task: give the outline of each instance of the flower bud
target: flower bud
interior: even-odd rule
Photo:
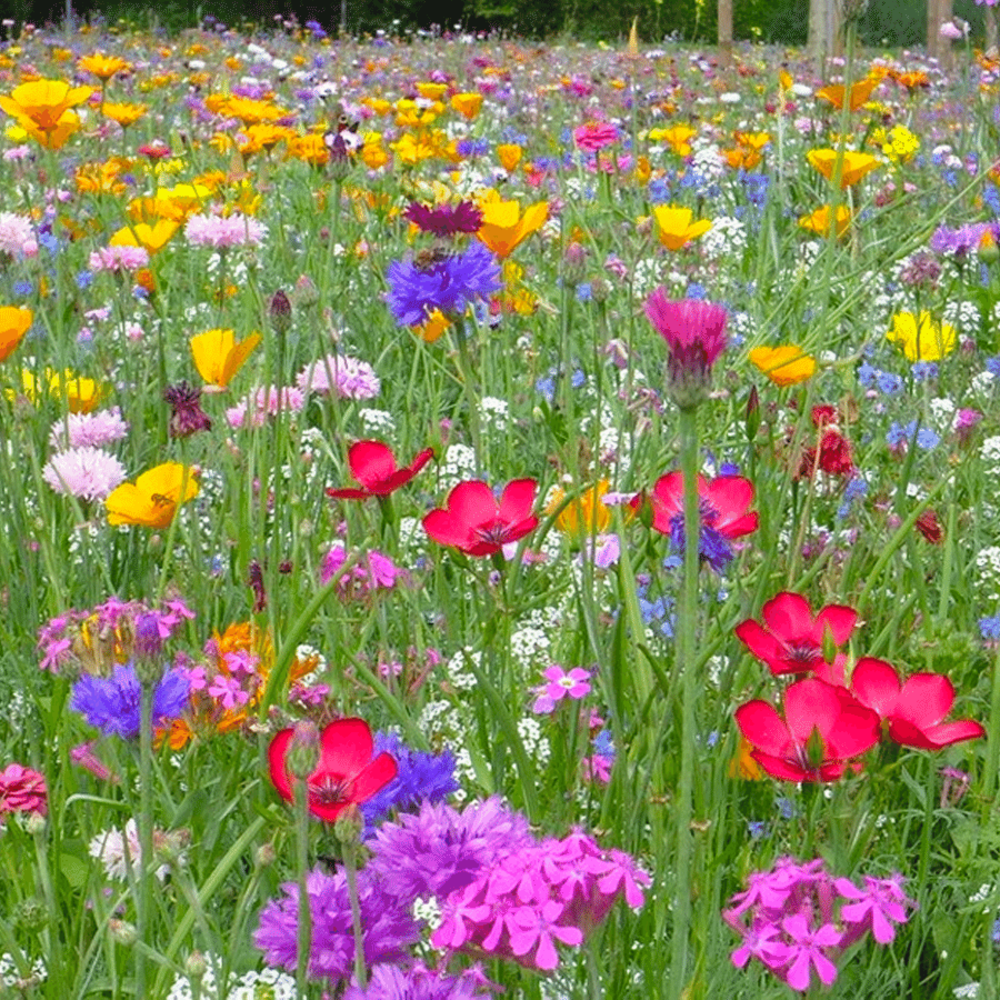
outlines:
[[[287,766],[288,772],[298,779],[305,780],[316,769],[320,755],[320,737],[318,728],[315,723],[310,720],[302,720],[295,724],[292,737],[288,747],[287,756]]]
[[[206,959],[199,951],[196,950],[191,952],[185,961],[185,974],[189,980],[195,980],[200,982],[204,977],[208,970],[208,965]]]
[[[46,828],[46,819],[43,813],[33,811],[26,816],[24,820],[24,826],[26,831],[33,836],[42,834]]]
[[[357,845],[360,841],[360,836],[364,826],[364,819],[359,808],[355,803],[351,803],[338,815],[334,823],[334,834],[337,840],[346,845]]]
[[[135,943],[137,936],[137,931],[135,926],[131,923],[115,918],[111,918],[108,923],[109,931],[113,940],[120,945],[129,946]]]
[[[254,860],[256,867],[262,868],[271,866],[276,861],[276,852],[273,843],[268,842],[258,847],[255,853]]]
[[[292,303],[288,296],[282,289],[278,289],[271,298],[268,309],[268,316],[271,327],[279,335],[285,334],[291,326],[292,318]]]
[[[31,896],[19,902],[15,908],[14,916],[17,926],[27,932],[36,932],[41,930],[48,924],[48,912],[44,902]]]
[[[303,308],[308,308],[317,304],[319,300],[319,291],[315,284],[310,277],[306,275],[302,275],[296,282],[291,294],[291,301],[294,307]]]

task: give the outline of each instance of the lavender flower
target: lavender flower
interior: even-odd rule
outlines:
[[[122,439],[127,435],[128,425],[122,418],[119,408],[108,410],[100,410],[89,413],[70,413],[63,419],[57,420],[52,426],[50,434],[50,445],[57,450],[63,450],[67,448],[102,447]]]
[[[353,983],[344,994],[343,1000],[485,1000],[491,995],[490,984],[478,970],[464,970],[456,976],[442,971],[429,969],[421,962],[411,968],[405,969],[390,965],[378,965],[373,968],[367,990],[363,990]]]
[[[118,459],[102,449],[94,447],[81,447],[54,454],[42,469],[42,476],[55,492],[89,501],[103,500],[127,478],[126,470]]]
[[[238,246],[260,246],[267,234],[267,228],[257,220],[238,212],[225,217],[208,214],[194,214],[189,217],[185,226],[185,236],[191,244],[222,249]]]
[[[134,666],[130,665],[115,665],[111,678],[106,678],[85,674],[74,685],[71,698],[71,708],[84,715],[89,724],[100,729],[107,735],[116,735],[124,739],[137,738],[140,730],[141,688]],[[187,677],[179,671],[169,671],[159,682],[154,692],[152,718],[154,725],[160,726],[180,716],[189,704],[189,683]]]
[[[330,354],[306,366],[296,377],[296,385],[305,392],[315,392],[323,394],[335,394],[341,398],[359,400],[375,398],[380,390],[380,382],[370,364],[346,355]]]
[[[440,259],[436,257],[426,264],[413,261],[395,261],[388,267],[387,278],[390,289],[387,295],[387,301],[398,325],[416,326],[424,323],[435,309],[446,315],[459,316],[477,299],[485,299],[501,288],[500,267],[490,250],[482,243],[474,243],[462,254],[447,255]]]
[[[332,876],[318,869],[307,874],[306,889],[312,924],[311,950],[307,970],[310,979],[327,981],[332,987],[349,979],[354,968],[354,942],[350,899],[345,874],[341,871]],[[406,956],[406,949],[419,938],[419,928],[405,907],[405,901],[388,891],[367,868],[357,875],[366,964],[370,966],[380,963],[396,963]],[[297,968],[297,949],[299,890],[297,883],[284,883],[281,888],[284,895],[265,904],[254,938],[254,945],[263,952],[268,963],[292,972]]]

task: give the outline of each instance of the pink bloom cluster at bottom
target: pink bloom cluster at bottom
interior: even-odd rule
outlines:
[[[834,982],[838,973],[835,961],[844,950],[870,932],[878,944],[887,944],[895,938],[895,924],[905,923],[915,903],[904,894],[902,875],[882,879],[864,876],[864,887],[859,889],[851,879],[833,877],[821,859],[801,864],[791,857],[779,859],[770,871],[751,874],[747,890],[731,898],[731,907],[723,911],[723,918],[744,940],[731,956],[734,965],[743,969],[753,957],[793,989],[805,992],[810,987],[813,970],[825,986]]]
[[[551,838],[506,855],[479,873],[475,880],[449,896],[443,908],[442,922],[431,938],[434,947],[514,959],[523,965],[548,971],[558,967],[557,942],[579,947],[588,932],[605,918],[617,898],[622,897],[633,908],[643,905],[642,887],[651,884],[648,876],[639,869],[629,855],[617,850],[604,851],[588,836],[578,831],[561,840]]]

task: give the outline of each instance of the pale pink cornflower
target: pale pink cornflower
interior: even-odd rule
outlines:
[[[125,882],[130,868],[134,871],[140,871],[143,867],[140,843],[135,819],[128,819],[123,830],[113,829],[98,834],[89,841],[88,850],[90,856],[101,861],[108,879]],[[154,876],[162,882],[170,870],[168,865],[162,864],[155,869]],[[154,831],[154,848],[164,843],[166,838],[162,832]]]
[[[54,454],[42,469],[42,476],[55,492],[90,501],[103,500],[127,478],[126,471],[117,458],[102,449],[88,446],[68,450]]]
[[[535,690],[537,697],[532,707],[532,711],[539,714],[551,713],[559,702],[565,698],[578,700],[586,696],[591,688],[589,681],[591,675],[589,671],[576,667],[568,671],[556,663],[542,671],[547,682]]]
[[[5,253],[13,257],[35,257],[38,252],[38,244],[30,220],[14,213],[0,212],[0,253]]]
[[[297,387],[286,387],[269,386],[260,388],[226,411],[226,419],[230,426],[235,429],[250,427],[260,427],[264,425],[268,417],[274,417],[279,411],[290,412],[298,412],[303,408],[305,401],[305,394]]]
[[[52,447],[58,451],[67,448],[102,447],[122,439],[127,435],[128,425],[121,415],[120,411],[117,407],[110,410],[100,410],[89,413],[71,413],[64,419],[57,420],[52,426],[49,440]]]
[[[239,246],[260,246],[267,233],[267,227],[255,219],[238,212],[225,217],[211,214],[195,214],[190,216],[185,226],[185,236],[191,244],[221,249]]]
[[[149,254],[144,248],[134,246],[123,245],[101,248],[91,253],[89,259],[89,268],[94,271],[123,272],[133,272],[148,265],[149,261]]]
[[[341,398],[360,400],[374,398],[380,392],[380,381],[371,365],[359,359],[344,355],[330,354],[309,364],[296,377],[296,384],[305,391],[326,394],[334,393]]]
[[[4,813],[27,812],[45,815],[47,808],[47,790],[44,776],[40,773],[13,762],[0,773],[0,820]]]

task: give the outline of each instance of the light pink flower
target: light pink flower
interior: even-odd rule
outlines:
[[[148,251],[141,247],[123,245],[101,248],[91,253],[89,259],[89,266],[92,271],[127,272],[133,272],[148,265],[149,261]]]
[[[190,216],[185,226],[185,236],[192,245],[207,246],[217,249],[221,249],[238,246],[260,246],[267,234],[267,228],[257,220],[238,212],[225,217],[209,214],[195,214]]]
[[[64,419],[57,420],[52,426],[49,439],[52,447],[57,450],[68,448],[101,447],[123,439],[128,431],[128,424],[124,421],[118,408],[107,410],[100,410],[89,413],[71,413]]]
[[[6,212],[0,212],[0,253],[5,253],[13,257],[33,257],[37,255],[38,245],[30,220],[17,214]]]
[[[126,471],[118,459],[102,449],[94,447],[81,447],[54,454],[42,469],[42,476],[55,492],[90,501],[103,500],[119,485],[127,479]]]
[[[591,675],[588,671],[577,667],[567,671],[557,663],[547,667],[543,674],[547,683],[536,689],[537,697],[532,709],[535,713],[544,714],[551,713],[562,699],[578,700],[586,696],[591,688],[589,681]]]
[[[226,410],[226,420],[233,429],[249,427],[260,427],[264,425],[268,417],[274,417],[279,411],[298,412],[304,407],[305,395],[299,388],[289,387],[266,386],[259,389],[241,401],[237,405]]]
[[[296,384],[304,391],[325,394],[335,393],[338,397],[357,400],[374,398],[380,392],[380,381],[371,365],[353,357],[335,354],[329,354],[306,366],[296,377]]]

